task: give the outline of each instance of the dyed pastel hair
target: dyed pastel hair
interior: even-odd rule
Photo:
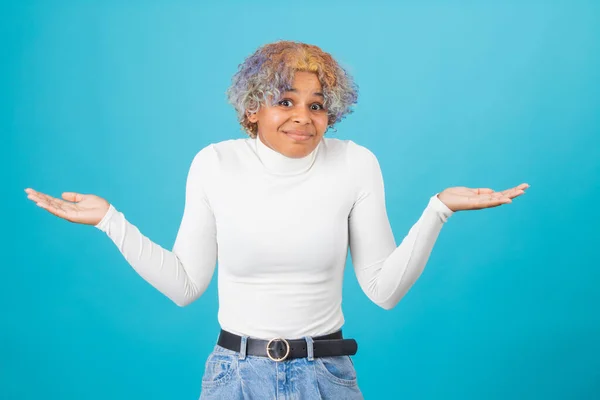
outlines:
[[[257,124],[249,121],[246,112],[254,113],[258,111],[261,104],[266,104],[267,100],[271,98],[271,105],[277,104],[282,93],[292,87],[295,71],[315,72],[322,86],[324,97],[324,104],[328,114],[328,126],[332,127],[352,111],[351,106],[356,103],[358,95],[358,88],[353,79],[330,55],[316,46],[298,42],[286,41],[278,41],[261,47],[253,54],[245,59],[232,79],[232,84],[227,91],[228,100],[235,108],[239,122],[244,130],[254,139],[257,135]]]

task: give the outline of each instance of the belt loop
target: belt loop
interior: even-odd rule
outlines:
[[[241,360],[245,360],[246,358],[247,348],[247,344],[248,336],[242,336],[241,338],[239,355],[239,359]]]
[[[304,337],[305,341],[306,339],[307,349],[307,357],[308,361],[313,361],[314,359],[314,345],[313,338],[309,336]]]

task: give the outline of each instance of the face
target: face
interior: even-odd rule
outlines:
[[[283,93],[278,103],[273,106],[262,104],[258,112],[248,115],[249,122],[258,123],[258,135],[267,146],[284,155],[291,158],[298,158],[306,156],[314,150],[319,143],[327,129],[328,114],[324,106],[324,98],[321,85],[316,74],[309,72],[296,72],[291,90]]]

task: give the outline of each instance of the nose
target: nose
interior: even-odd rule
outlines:
[[[311,122],[310,114],[308,110],[304,107],[296,107],[292,116],[292,120],[297,123],[302,124],[307,124]]]

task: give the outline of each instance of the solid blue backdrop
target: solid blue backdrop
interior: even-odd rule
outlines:
[[[372,150],[381,162],[389,216],[398,245],[434,194],[449,186],[489,187],[500,190],[528,181],[532,188],[511,204],[492,209],[456,213],[444,227],[423,275],[396,308],[387,312],[371,303],[358,287],[349,258],[344,291],[345,333],[360,342],[355,362],[366,399],[600,399],[600,312],[598,235],[600,180],[600,6],[594,1],[483,3],[473,2],[305,2],[301,3],[156,1],[55,1],[4,2],[1,7],[0,126],[2,141],[3,220],[0,351],[0,399],[197,399],[205,359],[218,336],[216,282],[194,304],[180,309],[138,276],[104,234],[92,227],[68,223],[35,206],[22,190],[28,186],[58,197],[64,191],[92,192],[109,200],[150,239],[170,250],[183,212],[185,179],[192,159],[201,148],[213,142],[245,137],[224,94],[238,65],[260,45],[280,39],[297,40],[317,45],[329,52],[354,75],[361,91],[355,112],[327,136],[352,140]]]

